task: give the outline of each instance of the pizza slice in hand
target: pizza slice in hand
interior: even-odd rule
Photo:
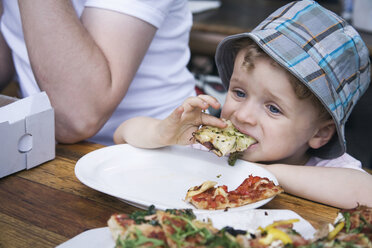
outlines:
[[[228,126],[223,129],[217,127],[209,126],[203,126],[193,134],[195,140],[213,152],[219,157],[224,156],[229,154],[233,158],[229,162],[230,165],[233,165],[238,157],[240,157],[236,155],[247,149],[253,144],[258,143],[255,139],[240,132],[235,128],[230,120],[227,120],[226,122]]]

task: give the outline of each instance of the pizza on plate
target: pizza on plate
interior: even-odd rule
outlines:
[[[191,209],[181,210],[170,209],[163,211],[159,210],[155,210],[154,206],[150,206],[148,210],[138,211],[128,214],[113,214],[107,223],[113,237],[116,242],[116,248],[144,247],[172,247],[176,247],[180,248],[187,247],[208,247],[251,248],[347,248],[372,248],[372,245],[370,237],[372,228],[371,226],[372,222],[371,217],[372,209],[365,207],[359,207],[355,209],[340,211],[340,216],[334,224],[329,224],[326,229],[320,229],[313,239],[306,239],[294,229],[294,224],[300,220],[292,219],[275,221],[268,225],[263,227],[259,227],[255,230],[240,230],[227,226],[219,230],[215,228],[209,219],[203,221],[197,220]]]
[[[341,210],[334,224],[330,224],[318,230],[318,232],[313,243],[317,244],[319,248],[326,248],[331,247],[340,248],[344,247],[361,248],[372,248],[372,209],[364,206],[360,206],[353,209],[345,209]]]
[[[234,191],[228,191],[228,187],[224,185],[216,187],[217,182],[207,181],[198,186],[191,187],[186,194],[185,200],[189,202],[199,209],[205,209],[212,210],[233,208],[256,202],[276,196],[284,191],[281,186],[275,185],[273,181],[265,177],[253,176],[251,175],[243,181]]]
[[[156,225],[151,224],[156,222],[155,210],[153,206],[146,211],[141,211],[135,212],[129,215],[127,214],[113,214],[108,221],[108,226],[110,230],[112,236],[115,241],[116,239],[116,247],[136,247],[141,246],[145,247],[149,244],[151,244],[151,247],[164,247],[164,244],[166,244],[166,240],[165,235],[163,231],[160,227]]]
[[[255,139],[240,132],[235,128],[230,120],[225,120],[227,127],[222,129],[217,127],[209,126],[203,126],[192,134],[195,140],[213,152],[219,157],[224,156],[229,154],[231,158],[229,164],[233,165],[238,157],[239,157],[240,153],[247,149],[253,144],[257,142]]]
[[[290,219],[288,220],[274,221],[273,223],[263,228],[260,227],[253,233],[246,232],[245,235],[241,234],[236,236],[236,239],[240,246],[241,247],[257,247],[261,248],[272,247],[305,247],[311,242],[303,237],[293,228],[293,223],[300,221],[297,219]]]
[[[180,210],[170,209],[163,211],[154,209],[153,205],[146,211],[137,211],[130,215],[117,214],[113,214],[108,221],[108,226],[113,238],[116,242],[116,248],[153,247],[151,248],[164,247],[176,248],[183,247],[227,247],[223,244],[228,244],[228,247],[239,247],[235,241],[227,236],[225,232],[214,228],[211,222],[205,222],[197,220],[192,210]]]

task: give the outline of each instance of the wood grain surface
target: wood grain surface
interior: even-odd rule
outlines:
[[[114,197],[96,191],[84,185],[75,177],[74,168],[78,159],[90,152],[103,147],[97,144],[83,142],[72,145],[57,145],[55,159],[30,170],[20,172],[0,179],[0,247],[54,247],[89,229],[106,226],[107,221],[112,213],[130,213],[139,209],[121,201]],[[338,209],[313,202],[283,193],[267,204],[260,208],[265,209],[291,209],[307,220],[316,228],[333,221],[338,213]]]

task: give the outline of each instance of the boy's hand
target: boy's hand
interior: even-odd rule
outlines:
[[[198,129],[200,125],[210,125],[215,126],[221,128],[225,128],[227,124],[222,120],[206,113],[204,111],[211,107],[216,109],[220,108],[220,103],[214,97],[207,95],[200,95],[195,97],[189,97],[181,106],[174,110],[172,114],[165,119],[159,123],[159,130],[162,137],[164,139],[165,145],[176,145],[174,144],[183,145],[195,143],[194,142],[192,134]]]

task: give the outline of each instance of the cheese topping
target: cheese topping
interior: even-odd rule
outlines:
[[[214,187],[217,183],[218,182],[210,181],[205,181],[204,183],[199,186],[196,186],[189,189],[187,193],[187,197],[192,197],[203,192],[204,192],[209,189]]]
[[[226,128],[222,129],[216,127],[210,126],[204,126],[194,133],[196,140],[202,144],[210,142],[215,149],[211,149],[219,156],[224,156],[229,153],[238,152],[244,151],[251,145],[257,142],[254,138],[247,136],[239,131],[235,128],[230,120],[225,121],[228,125]]]
[[[221,187],[217,187],[214,193],[213,198],[214,198],[218,195],[220,195],[224,197],[224,198],[228,198],[228,196],[225,190]]]

